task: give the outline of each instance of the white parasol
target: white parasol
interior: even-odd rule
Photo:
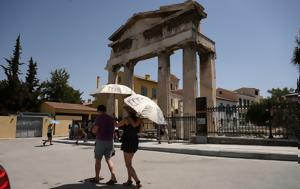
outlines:
[[[50,123],[53,124],[60,124],[60,122],[56,120],[50,120]]]
[[[128,87],[124,85],[116,84],[108,84],[106,85],[105,85],[101,88],[95,90],[92,94],[92,95],[103,94],[119,94],[128,95],[135,94],[135,92],[131,89]]]
[[[134,94],[124,99],[124,102],[133,109],[141,116],[150,120],[158,124],[166,124],[163,114],[161,110],[157,104],[149,98],[148,97],[137,94]]]

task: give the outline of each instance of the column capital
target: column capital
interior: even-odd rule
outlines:
[[[122,66],[125,67],[130,68],[134,68],[135,64],[136,65],[138,61],[128,61],[130,62],[123,63]]]
[[[163,49],[159,49],[158,51],[157,49],[157,56],[166,55],[170,56],[170,55],[174,54],[174,51],[173,50],[165,49],[161,50]]]
[[[121,65],[111,65],[113,66],[109,66],[105,68],[107,71],[112,72],[118,72],[118,71],[121,67]]]
[[[214,59],[216,59],[216,53],[211,51],[209,52],[205,52],[205,53],[198,51],[197,52],[197,53],[200,59],[201,56],[204,57],[208,58],[211,57]]]
[[[183,48],[187,47],[196,48],[198,47],[197,43],[194,41],[190,41],[186,42],[183,46]]]

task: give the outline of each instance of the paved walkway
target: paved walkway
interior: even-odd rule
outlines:
[[[243,145],[234,145],[212,144],[201,144],[179,143],[173,143],[169,144],[165,142],[158,144],[158,142],[150,141],[141,141],[139,147],[140,150],[156,151],[174,153],[196,155],[221,157],[238,158],[257,159],[270,160],[293,161],[300,161],[299,152],[298,147],[289,147],[267,146]],[[69,140],[65,138],[54,138],[52,141],[62,143],[73,144],[76,142],[73,140]],[[94,141],[89,141],[84,144],[81,140],[78,145],[87,145],[91,146],[94,145]],[[115,147],[119,148],[121,144],[116,141]]]

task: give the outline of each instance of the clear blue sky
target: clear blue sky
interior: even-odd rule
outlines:
[[[17,35],[21,33],[21,41],[23,52],[21,60],[27,64],[31,55],[38,64],[38,79],[43,80],[50,78],[50,71],[59,68],[65,68],[70,74],[70,84],[75,88],[84,92],[83,99],[90,98],[89,94],[95,89],[97,74],[101,77],[101,84],[107,83],[107,73],[104,69],[110,53],[108,37],[120,26],[126,22],[134,13],[158,9],[161,5],[183,2],[179,0],[51,0],[0,0],[0,64],[7,64],[3,58],[11,56]],[[208,17],[202,21],[202,30],[205,35],[216,42],[217,54],[216,64],[217,78],[217,86],[232,90],[242,87],[254,87],[260,89],[263,96],[267,96],[267,89],[281,87],[296,87],[297,69],[291,63],[292,52],[295,45],[295,39],[300,27],[300,0],[198,0],[204,7]],[[151,74],[152,79],[157,79],[157,58],[141,62],[136,66],[135,74],[140,75],[147,73]],[[182,80],[182,51],[177,51],[171,58],[171,71]],[[23,78],[28,67],[22,65]],[[0,69],[0,79],[5,79],[4,72]]]

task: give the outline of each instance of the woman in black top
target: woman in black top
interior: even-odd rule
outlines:
[[[139,144],[138,133],[140,132],[143,123],[141,119],[136,116],[136,112],[131,108],[127,106],[124,107],[128,114],[128,117],[124,119],[116,125],[122,128],[123,130],[123,134],[121,138],[121,149],[124,153],[124,159],[128,174],[128,178],[127,182],[123,183],[123,185],[130,186],[132,185],[132,178],[134,179],[136,183],[136,187],[139,188],[142,186],[138,177],[132,165],[132,161],[134,154],[138,149],[138,142]]]

